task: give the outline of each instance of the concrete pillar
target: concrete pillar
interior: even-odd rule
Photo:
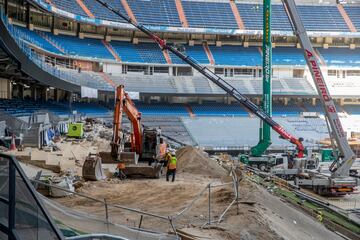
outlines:
[[[4,3],[4,12],[6,16],[8,13],[8,0],[5,0]]]
[[[80,34],[80,26],[81,26],[79,22],[78,22],[76,26],[76,34],[79,38]]]
[[[69,97],[69,108],[72,113],[72,106],[73,96],[73,92],[70,92]]]
[[[8,82],[7,85],[7,90],[8,94],[7,98],[10,99],[12,99],[12,91],[13,93],[12,85],[10,80],[6,81]]]
[[[288,104],[289,99],[288,98],[284,98],[284,105],[287,106]]]
[[[27,28],[29,28],[31,23],[30,14],[30,3],[28,2],[26,2],[26,22]]]
[[[19,93],[18,97],[22,99],[24,99],[24,86],[23,85],[19,85],[18,83],[18,95]]]
[[[315,106],[316,104],[316,98],[312,98],[312,106]]]
[[[41,90],[40,95],[41,93],[41,99],[44,101],[48,101],[48,91],[46,87],[43,87]]]
[[[340,106],[343,106],[345,101],[344,102],[344,98],[340,98],[339,101]]]
[[[51,24],[51,31],[54,35],[55,23],[55,16],[54,15],[50,18],[52,18],[51,21],[52,19]]]
[[[0,78],[0,98],[8,99],[12,98],[10,97],[11,95],[11,84],[9,79],[4,78]]]
[[[58,89],[54,89],[54,101],[59,102],[60,96],[60,90]]]
[[[31,89],[31,98],[32,100],[36,100],[37,98],[37,90],[36,86],[33,86]]]

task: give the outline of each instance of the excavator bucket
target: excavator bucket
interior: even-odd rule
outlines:
[[[144,163],[139,163],[136,165],[130,165],[125,168],[124,172],[127,177],[137,177],[152,178],[156,179],[160,178],[161,174],[161,170],[163,166],[163,164],[159,163],[154,164],[150,166],[148,164]]]
[[[97,181],[100,180],[105,179],[105,176],[102,169],[102,163],[101,159],[98,155],[90,154],[89,155],[85,160],[84,165],[83,163],[82,174],[84,179],[87,180]]]

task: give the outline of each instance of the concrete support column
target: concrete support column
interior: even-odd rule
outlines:
[[[344,106],[344,101],[345,103],[344,98],[340,98],[339,101],[340,106]]]
[[[55,16],[52,16],[51,19],[52,20],[51,25],[51,30],[52,34],[54,34],[55,24]]]
[[[316,104],[316,98],[312,98],[312,106],[315,106]]]
[[[18,97],[22,99],[24,99],[24,86],[23,85],[19,85],[18,83],[18,95],[19,93]]]
[[[45,87],[41,89],[41,99],[44,101],[48,101],[48,92],[46,87]]]
[[[80,23],[78,22],[76,26],[76,34],[79,38],[80,32]]]
[[[284,98],[284,105],[287,106],[288,104],[289,99],[288,98]]]
[[[7,99],[12,99],[12,91],[13,91],[11,82],[9,79],[7,82],[7,95],[8,93]]]
[[[9,79],[1,78],[0,79],[0,98],[9,99],[10,99],[11,93],[11,86],[10,81]]]
[[[60,91],[62,91],[58,89],[54,89],[54,101],[59,102],[60,96]]]
[[[37,98],[37,90],[36,86],[33,86],[31,89],[31,98],[32,100],[36,100]]]
[[[27,28],[29,28],[31,23],[30,14],[30,6],[29,2],[26,2],[26,22]]]
[[[8,13],[8,0],[4,0],[4,12],[6,16]]]

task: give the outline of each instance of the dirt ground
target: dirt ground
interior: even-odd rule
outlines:
[[[331,232],[311,218],[300,212],[256,184],[244,179],[239,183],[240,203],[238,207],[232,206],[221,223],[213,222],[210,227],[204,224],[208,221],[208,207],[209,202],[207,185],[211,182],[212,186],[210,197],[210,209],[211,220],[217,220],[234,198],[232,185],[218,185],[232,181],[227,172],[213,160],[209,159],[204,153],[191,147],[187,147],[178,151],[178,169],[175,183],[166,182],[165,178],[157,179],[130,179],[123,181],[115,179],[93,182],[87,182],[77,191],[97,199],[105,199],[110,204],[116,204],[164,216],[172,216],[177,229],[198,239],[221,239],[230,240],[241,239],[245,240],[266,239],[338,239],[338,236]],[[136,213],[109,206],[109,218],[111,222],[122,224],[131,227],[138,227],[141,220],[141,227],[146,229],[159,230],[164,232],[171,231],[171,227],[168,221],[146,216],[141,219],[141,215]],[[54,199],[59,203],[73,209],[95,215],[101,218],[105,218],[104,206],[100,203],[78,196]],[[200,192],[204,192],[181,216],[175,217],[177,213],[187,207]]]

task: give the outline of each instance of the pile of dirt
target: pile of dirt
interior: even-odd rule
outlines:
[[[177,170],[181,172],[186,172],[194,174],[197,174],[219,178],[227,175],[227,172],[218,164],[213,160],[209,158],[207,154],[199,149],[195,148],[191,146],[187,146],[182,148],[181,148],[176,152],[177,160]]]

